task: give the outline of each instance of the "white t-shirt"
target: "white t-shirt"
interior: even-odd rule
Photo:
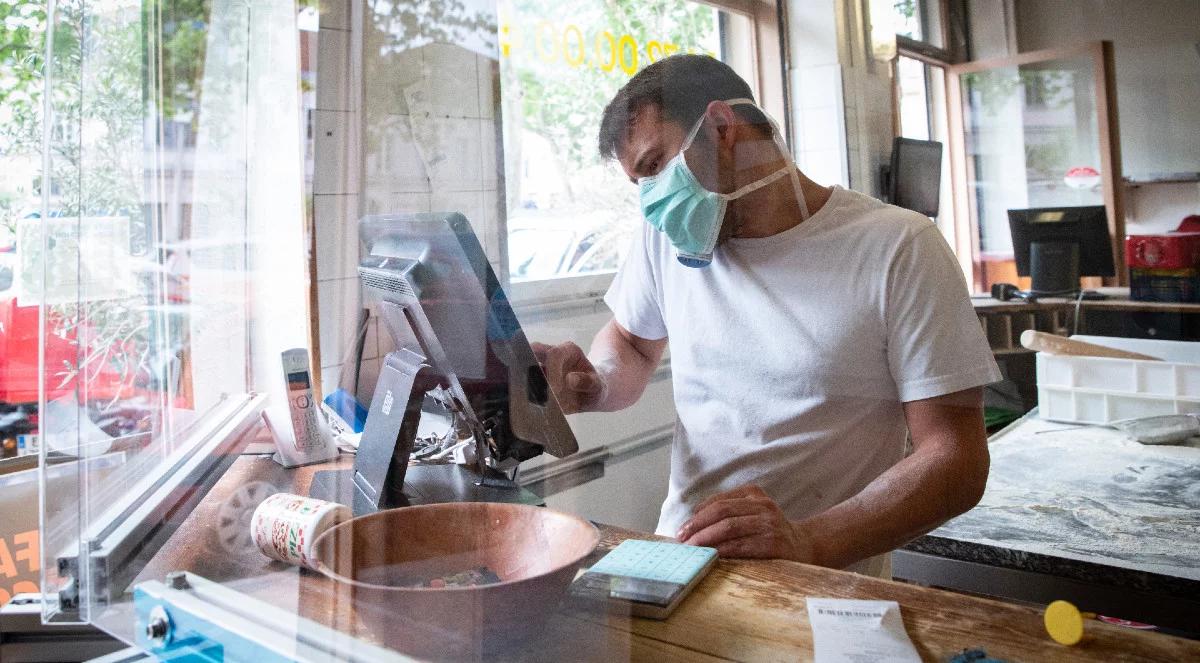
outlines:
[[[907,428],[901,404],[995,382],[1001,377],[973,308],[958,263],[935,225],[926,217],[835,186],[827,203],[805,222],[768,238],[732,238],[718,248],[708,268],[681,266],[668,239],[645,223],[605,297],[618,323],[637,336],[649,339],[668,337],[677,414],[668,493],[656,532],[671,537],[690,516],[694,505],[713,494],[751,483],[760,485],[793,520],[806,518],[848,499],[902,458]],[[880,558],[850,568],[880,570]]]

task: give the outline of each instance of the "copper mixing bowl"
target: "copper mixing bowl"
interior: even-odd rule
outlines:
[[[534,635],[559,603],[583,559],[598,545],[599,530],[583,519],[545,508],[512,504],[478,503],[448,503],[397,508],[359,517],[334,526],[318,538],[313,547],[320,572],[338,582],[338,593],[346,593],[361,623],[385,645],[402,652],[426,658],[464,659],[507,648]],[[413,587],[414,584],[484,566],[501,578],[498,583],[465,587]]]

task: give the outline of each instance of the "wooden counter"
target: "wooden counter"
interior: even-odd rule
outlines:
[[[1110,298],[1102,300],[1085,300],[1079,304],[1083,310],[1115,310],[1119,311],[1194,314],[1200,312],[1200,304],[1190,303],[1139,301],[1129,299],[1129,288],[1100,288],[1096,290]],[[1032,303],[1019,299],[1000,301],[981,294],[972,296],[972,305],[978,313],[1046,311],[1055,309],[1070,310],[1076,306],[1076,298],[1050,297],[1043,297]]]
[[[900,603],[907,631],[925,661],[944,661],[965,648],[984,648],[990,656],[1009,661],[1167,661],[1200,660],[1200,643],[1093,622],[1087,623],[1085,642],[1070,648],[1054,644],[1044,633],[1039,610],[785,561],[722,560],[668,620],[660,622],[566,605],[559,608],[540,637],[498,658],[506,660],[574,661],[651,660],[656,662],[717,660],[812,660],[812,637],[805,606],[806,596],[894,600]],[[247,456],[239,459],[141,574],[142,579],[163,577],[170,570],[187,570],[314,619],[359,632],[342,606],[320,599],[329,582],[322,577],[270,561],[235,535],[240,531],[230,524],[244,517],[246,486],[305,494],[315,467],[283,470],[267,458]],[[629,537],[649,538],[653,536],[604,526],[600,553]]]

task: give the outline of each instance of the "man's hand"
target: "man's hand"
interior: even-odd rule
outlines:
[[[554,346],[534,342],[531,346],[564,413],[570,414],[598,409],[603,400],[606,392],[604,381],[581,348],[574,343],[569,342]]]
[[[811,541],[798,524],[789,521],[779,506],[759,486],[749,485],[713,496],[698,505],[692,518],[681,527],[676,538],[684,544],[715,547],[721,557],[766,558],[779,558],[808,563],[814,561]]]

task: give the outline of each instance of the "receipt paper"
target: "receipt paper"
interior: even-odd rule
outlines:
[[[880,601],[807,598],[807,608],[813,635],[814,659],[817,663],[920,663],[921,659],[905,630],[898,603],[893,601]]]

